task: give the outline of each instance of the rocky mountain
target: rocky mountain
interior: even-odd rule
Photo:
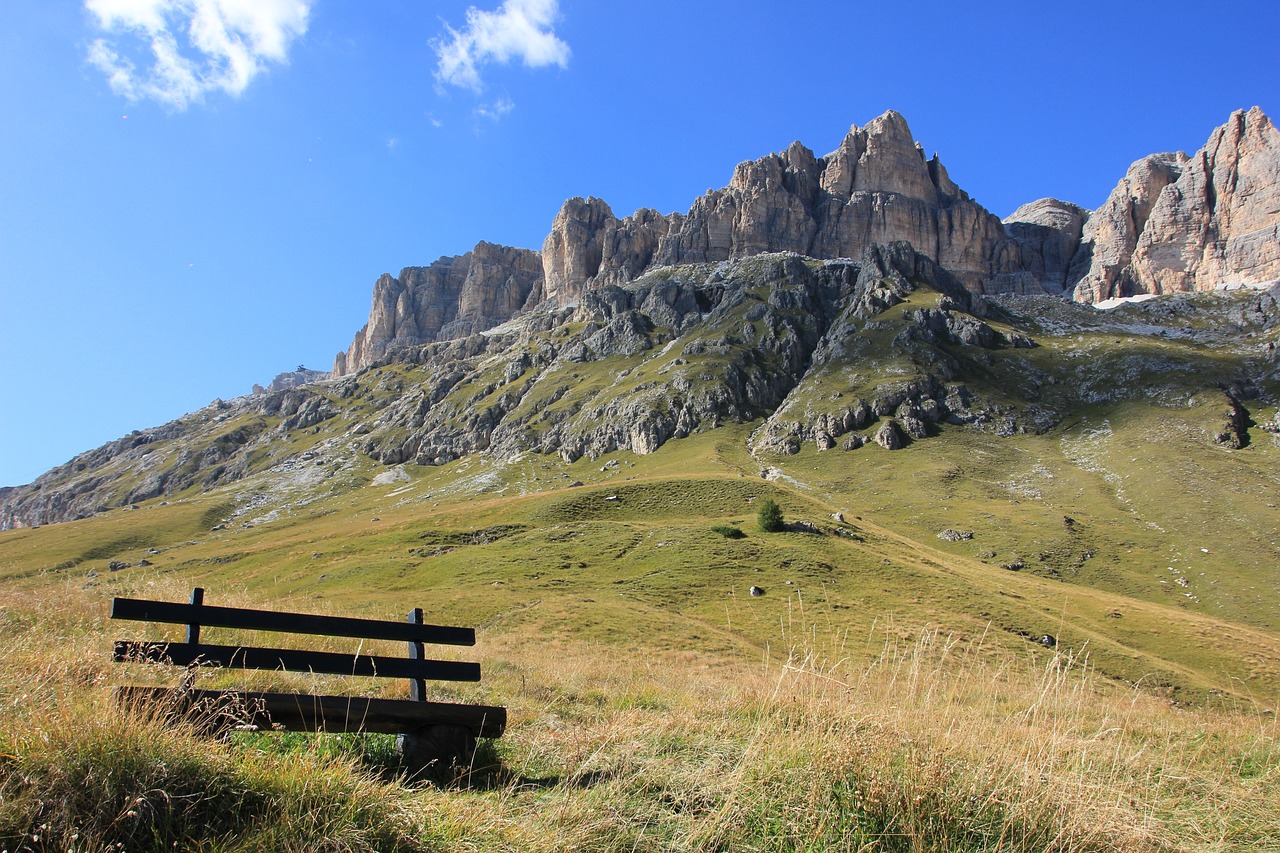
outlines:
[[[315,494],[377,478],[380,466],[441,465],[477,453],[498,460],[543,453],[570,462],[624,450],[648,455],[669,441],[729,424],[758,422],[748,446],[762,459],[783,458],[809,447],[822,451],[895,450],[955,428],[1001,436],[1048,432],[1089,412],[1134,402],[1211,412],[1200,440],[1212,447],[1240,447],[1277,422],[1268,414],[1280,398],[1278,289],[1262,287],[1280,276],[1276,179],[1280,137],[1264,114],[1237,112],[1197,155],[1155,155],[1137,162],[1097,212],[1048,198],[1024,206],[1002,223],[956,187],[937,158],[926,158],[901,116],[891,112],[850,133],[836,151],[819,159],[801,145],[737,167],[729,186],[701,197],[686,215],[642,210],[620,220],[598,199],[566,201],[540,252],[481,243],[469,253],[378,279],[370,318],[327,380],[298,385],[289,373],[261,393],[215,404],[165,425],[132,433],[0,495],[0,528],[43,524],[284,472]],[[1105,313],[1077,303],[1135,294],[1201,291],[1241,284],[1255,288],[1231,295],[1175,296]]]
[[[1095,418],[1133,403],[1208,412],[1199,441],[1206,447],[1240,447],[1279,427],[1271,413],[1280,399],[1280,366],[1274,345],[1280,334],[1280,290],[1172,296],[1104,312],[1051,296],[984,297],[907,243],[871,246],[859,261],[814,259],[791,253],[768,253],[733,261],[661,268],[627,284],[590,289],[571,307],[546,299],[516,320],[482,333],[395,350],[359,374],[213,404],[167,425],[140,431],[82,455],[0,498],[0,526],[26,526],[87,516],[106,509],[192,494],[254,477],[288,481],[309,500],[374,479],[388,466],[445,464],[475,454],[502,461],[539,453],[571,462],[624,450],[646,455],[675,439],[737,423],[758,422],[748,448],[762,459],[785,458],[806,448],[839,453],[895,450],[957,428],[1000,436],[1045,433],[1092,411]]]
[[[1100,209],[1090,212],[1068,202],[1044,198],[1021,207],[1002,223],[953,183],[936,154],[928,159],[902,116],[891,110],[862,128],[854,126],[836,150],[820,158],[797,141],[780,153],[738,165],[728,186],[700,197],[687,214],[662,214],[646,208],[620,220],[604,200],[569,199],[556,216],[540,253],[480,244],[469,254],[377,280],[369,322],[334,362],[335,377],[372,365],[389,350],[463,336],[496,326],[548,299],[568,307],[596,288],[633,282],[649,271],[666,267],[731,260],[771,252],[792,252],[817,259],[860,258],[870,246],[904,241],[957,278],[968,291],[986,294],[1060,294],[1089,303],[1120,296],[1214,289],[1227,284],[1262,286],[1280,279],[1280,134],[1260,109],[1234,113],[1196,155],[1156,154],[1135,163]]]
[[[375,284],[372,308],[368,322],[357,334],[350,348],[336,357],[334,375],[349,374],[378,360],[391,347],[415,346],[441,339],[452,339],[477,333],[507,320],[529,302],[541,296],[542,268],[537,252],[482,242],[464,256],[442,258],[427,267],[406,267],[396,279],[384,273]]]
[[[1190,158],[1181,153],[1152,155],[1135,162],[1101,208],[1088,218],[1064,288],[1078,301],[1095,302],[1112,297],[1220,289],[1224,287],[1269,285],[1280,278],[1280,133],[1258,107],[1233,113],[1228,122],[1214,131],[1203,148]]]

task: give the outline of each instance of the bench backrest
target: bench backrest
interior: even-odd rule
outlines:
[[[110,618],[187,625],[185,643],[116,641],[114,645],[114,661],[141,660],[165,661],[180,666],[204,663],[236,668],[404,678],[410,679],[411,699],[425,701],[425,680],[480,681],[480,664],[425,659],[425,644],[475,645],[475,629],[424,624],[421,608],[411,611],[405,622],[212,606],[203,603],[203,589],[195,588],[189,604],[114,597]],[[208,644],[200,641],[201,626],[371,639],[406,641],[409,646],[408,657],[400,657]]]

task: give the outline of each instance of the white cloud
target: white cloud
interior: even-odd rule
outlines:
[[[554,34],[553,26],[558,16],[558,0],[507,0],[495,11],[483,11],[471,6],[466,13],[467,25],[461,32],[446,25],[448,39],[436,39],[430,42],[439,59],[435,74],[437,81],[480,92],[483,87],[478,68],[489,62],[504,64],[519,58],[529,68],[550,66],[567,67],[570,51],[568,45]]]
[[[499,98],[491,104],[481,104],[475,108],[474,113],[477,117],[491,120],[496,122],[514,109],[515,103],[509,98],[504,96]]]
[[[130,100],[152,99],[179,110],[202,100],[206,93],[220,90],[238,96],[269,63],[286,63],[291,42],[306,31],[312,0],[85,0],[85,8],[94,16],[98,27],[110,36],[122,36],[136,51],[134,59],[113,41],[98,37],[89,48],[88,61],[106,75],[111,89]]]

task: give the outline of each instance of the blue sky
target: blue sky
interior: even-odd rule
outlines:
[[[938,151],[957,183],[998,216],[1043,195],[1097,207],[1134,159],[1157,151],[1197,149],[1232,110],[1256,105],[1280,118],[1280,4],[1265,2],[960,3],[530,0],[419,0],[0,0],[0,330],[0,485],[25,483],[81,451],[247,390],[300,363],[326,370],[365,320],[376,276],[466,251],[480,239],[538,249],[563,199],[581,194],[602,197],[622,216],[642,206],[684,212],[700,193],[726,184],[737,162],[782,149],[797,138],[821,155],[835,148],[849,127],[896,108],[929,152]]]

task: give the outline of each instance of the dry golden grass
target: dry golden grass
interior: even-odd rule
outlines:
[[[532,720],[514,732],[509,751],[560,780],[590,780],[593,793],[538,794],[561,808],[543,811],[523,844],[546,850],[574,847],[585,832],[595,838],[631,838],[638,849],[1063,850],[1261,849],[1280,840],[1274,719],[1240,708],[1179,710],[1154,697],[1098,683],[1084,662],[1061,657],[1039,665],[1026,660],[994,661],[980,651],[924,629],[913,643],[889,642],[876,660],[847,660],[798,642],[782,661],[738,671],[693,659],[656,661],[638,673],[631,662],[598,655],[527,657],[521,683],[531,684],[513,711]],[[514,785],[508,790],[516,801],[535,796]]]
[[[0,708],[0,849],[261,849],[545,851],[577,850],[762,851],[1199,851],[1280,849],[1280,755],[1274,718],[1240,703],[1190,709],[1097,679],[1085,661],[1065,656],[1015,657],[922,628],[885,630],[880,655],[845,656],[854,643],[823,642],[795,615],[764,659],[746,662],[695,652],[659,653],[507,633],[482,639],[485,684],[452,694],[504,702],[512,714],[508,736],[479,750],[470,785],[439,790],[378,776],[388,767],[365,746],[315,736],[210,742],[179,726],[122,712],[111,703],[107,685],[128,679],[111,663],[102,600],[69,585],[35,594],[0,590]],[[177,587],[156,597],[180,598]]]

